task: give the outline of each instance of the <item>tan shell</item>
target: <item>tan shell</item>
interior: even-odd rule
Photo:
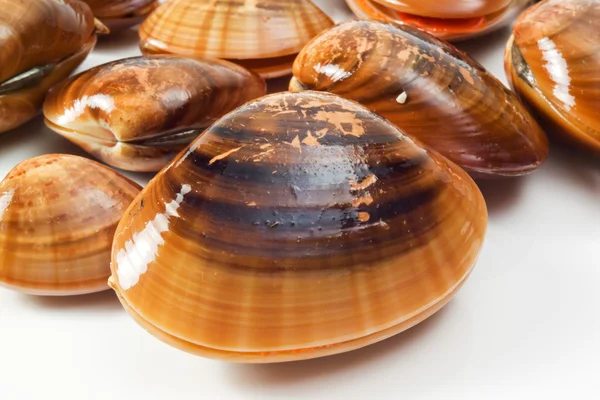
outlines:
[[[141,49],[144,54],[167,53],[189,56],[228,59],[255,71],[266,79],[289,74],[295,56],[307,42],[319,33],[333,25],[333,21],[309,0],[171,0],[158,8],[140,27]]]
[[[0,285],[28,293],[40,295],[72,295],[106,290],[109,271],[111,245],[116,227],[124,212],[140,189],[138,185],[113,171],[95,162],[79,157],[64,155],[46,155],[24,161],[14,168],[0,184]]]
[[[535,108],[550,131],[593,152],[600,153],[600,0],[552,0],[542,2],[526,11],[515,24],[513,37],[509,40],[506,55],[506,70],[509,81],[518,94]]]
[[[446,304],[466,280],[474,264],[484,236],[487,216],[483,197],[468,174],[438,154],[428,152],[400,132],[396,127],[358,104],[327,93],[278,93],[246,104],[216,122],[141,192],[119,224],[113,248],[111,285],[132,317],[153,335],[174,346],[194,354],[231,361],[260,363],[299,360],[349,351],[382,340],[421,322]]]
[[[48,89],[68,76],[85,58],[97,42],[94,32],[94,18],[88,6],[78,1],[72,0],[59,1],[53,0],[0,0],[0,39],[0,106],[0,133],[17,127],[30,120],[38,113]]]
[[[534,0],[393,0],[346,0],[347,4],[359,18],[368,19],[405,24],[421,28],[438,37],[447,40],[456,41],[468,39],[483,35],[510,24],[527,5],[531,4]]]
[[[262,96],[266,93],[266,83],[259,76],[237,65],[225,61],[186,59],[169,56],[151,56],[125,59],[98,66],[67,80],[51,90],[44,104],[44,113],[47,126],[106,163],[119,168],[136,171],[158,171],[214,121],[223,115],[252,99]]]
[[[113,32],[129,28],[140,23],[158,6],[158,0],[82,0],[90,6],[95,16],[99,19]]]
[[[534,119],[516,96],[473,60],[450,45],[422,31],[409,27],[370,21],[351,21],[339,25],[315,38],[299,55],[294,66],[294,77],[290,91],[317,90],[331,92],[359,102],[397,125],[402,131],[449,158],[475,176],[484,177],[511,176],[529,173],[540,167],[547,157],[548,145],[546,137]]]

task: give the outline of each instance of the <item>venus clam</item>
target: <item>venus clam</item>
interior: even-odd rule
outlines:
[[[294,76],[290,88],[295,91],[308,90],[328,91],[359,102],[368,108],[387,118],[406,133],[446,156],[473,175],[481,177],[511,176],[525,174],[537,169],[547,157],[548,145],[546,137],[534,119],[516,96],[476,62],[450,45],[422,31],[409,27],[371,21],[351,21],[337,26],[317,37],[302,50],[294,64]]]
[[[195,354],[232,361],[260,363],[298,360],[329,355],[355,349],[384,339],[417,324],[445,305],[461,286],[472,269],[483,240],[487,218],[484,200],[476,185],[463,170],[436,153],[424,150],[389,122],[355,103],[324,92],[281,93],[250,102],[220,119],[154,179],[134,201],[118,227],[113,248],[111,284],[130,315],[149,332],[169,344]]]
[[[361,18],[412,25],[424,29],[441,38],[448,40],[462,40],[482,35],[507,25],[532,1],[527,0],[374,0],[345,0],[353,12]]]
[[[160,6],[140,27],[140,48],[144,54],[167,53],[188,56],[228,59],[248,68],[268,79],[289,74],[295,57],[305,44],[314,36],[333,25],[333,21],[309,0],[172,0]]]
[[[86,57],[93,48],[96,42],[94,18],[88,6],[76,0],[0,0],[0,93],[0,133],[18,127],[31,119],[38,113],[48,89],[68,76]]]
[[[157,0],[82,0],[90,6],[94,15],[104,23],[112,32],[128,28],[141,23],[149,13],[155,9],[157,5]]]
[[[548,129],[575,143],[595,152],[600,152],[600,0],[546,0],[528,9],[517,21],[506,51],[506,69],[509,80],[516,91],[522,98],[532,105],[544,120]]]
[[[127,170],[144,171],[158,171],[210,124],[223,115],[250,100],[266,94],[266,83],[259,76],[237,65],[219,60],[206,60],[186,59],[167,56],[150,56],[119,60],[93,68],[69,79],[51,90],[44,104],[44,114],[49,127],[108,164]]]
[[[111,247],[114,231],[125,210],[141,189],[138,185],[113,171],[95,162],[79,157],[64,155],[46,155],[24,161],[14,168],[0,184],[0,285],[28,293],[42,295],[67,295],[89,293],[107,289]]]

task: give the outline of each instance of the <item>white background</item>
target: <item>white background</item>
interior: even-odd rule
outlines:
[[[489,230],[481,258],[470,279],[450,304],[433,317],[405,333],[365,349],[323,359],[279,365],[235,365],[199,358],[168,347],[145,332],[129,318],[112,292],[69,298],[38,298],[0,289],[0,399],[197,399],[246,398],[263,399],[358,398],[447,399],[544,398],[600,399],[600,160],[554,145],[548,163],[538,172],[526,178],[481,183],[489,208]],[[15,164],[29,157],[52,152],[83,154],[77,148],[45,128],[40,118],[18,130],[0,136],[0,176],[4,176]],[[460,45],[505,83],[502,61],[508,30]],[[101,43],[80,69],[138,53],[136,33],[132,32]],[[342,0],[316,1],[339,22],[350,16]],[[143,184],[149,175],[129,174]]]

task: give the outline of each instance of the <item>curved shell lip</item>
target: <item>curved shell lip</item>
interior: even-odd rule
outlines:
[[[446,32],[428,28],[425,26],[416,26],[418,28],[425,30],[439,38],[454,42],[459,42],[483,36],[503,27],[507,21],[511,21],[518,16],[521,11],[532,1],[530,0],[514,0],[505,9],[490,15],[480,17],[485,19],[481,27],[478,26],[473,29],[458,30],[453,32]],[[414,25],[401,19],[393,18],[380,9],[385,7],[381,5],[375,5],[370,2],[373,0],[346,0],[346,2],[353,13],[362,19],[373,19],[386,21],[402,25]],[[432,20],[444,20],[434,18]]]
[[[20,285],[4,282],[0,279],[0,287],[30,295],[39,296],[59,297],[68,296],[77,296],[101,292],[111,289],[106,282],[106,278],[104,276],[103,278],[96,280],[93,285],[71,289],[51,287],[45,287],[26,285],[27,284]]]
[[[531,103],[536,113],[548,122],[558,125],[558,129],[565,133],[560,136],[564,139],[586,150],[595,153],[600,153],[600,131],[598,140],[587,133],[586,129],[571,120],[561,111],[539,90],[533,87],[530,82],[526,82],[522,76],[515,68],[515,61],[513,58],[513,52],[516,47],[514,40],[514,34],[512,34],[507,42],[505,50],[504,64],[506,76],[509,83],[518,96]]]
[[[188,353],[214,359],[239,363],[258,364],[300,361],[334,355],[356,350],[368,345],[382,341],[409,329],[433,315],[451,301],[454,296],[465,283],[477,262],[476,259],[468,270],[455,285],[448,290],[444,295],[392,325],[368,334],[338,343],[319,345],[313,347],[283,350],[247,351],[237,351],[208,347],[182,339],[147,321],[127,300],[121,292],[114,276],[110,276],[108,285],[114,290],[122,305],[128,313],[140,326],[159,339],[172,346]]]
[[[148,15],[150,15],[158,6],[158,1],[153,1],[148,4],[137,9],[123,16],[104,16],[100,14],[96,16],[101,22],[105,24],[111,32],[119,32],[142,23]]]
[[[97,36],[93,33],[88,40],[84,44],[79,51],[57,62],[52,69],[48,74],[40,78],[37,83],[38,83],[51,76],[54,72],[56,70],[60,69],[60,67],[79,57],[86,56],[92,51],[95,46],[97,42]],[[32,89],[36,85],[28,85],[14,91],[3,93],[5,94],[0,94],[0,99],[4,96],[18,95],[19,93],[27,91]]]

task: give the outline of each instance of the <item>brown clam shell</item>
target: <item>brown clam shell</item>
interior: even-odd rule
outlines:
[[[136,171],[158,171],[208,126],[221,116],[250,100],[266,94],[266,83],[259,76],[237,65],[225,61],[186,59],[167,56],[150,56],[125,59],[98,66],[69,79],[51,90],[44,104],[44,113],[47,126],[106,163],[119,168]]]
[[[550,131],[593,152],[600,152],[600,0],[551,0],[542,2],[527,10],[517,21],[507,47],[505,65],[508,78],[515,91],[537,111]]]
[[[332,20],[309,0],[172,0],[163,4],[147,18],[140,28],[140,48],[144,54],[168,53],[186,56],[228,59],[256,72],[265,78],[272,78],[289,74],[295,57],[305,44],[320,32],[333,26]]]
[[[66,78],[86,57],[93,48],[96,42],[94,18],[88,6],[76,0],[57,1],[53,0],[0,0],[0,33],[0,103],[0,133],[17,127],[30,120],[39,112],[46,92],[55,84]]]
[[[132,317],[153,335],[174,346],[194,354],[233,361],[258,363],[300,360],[348,351],[385,339],[422,321],[446,304],[464,282],[473,267],[483,239],[487,218],[483,197],[468,174],[440,155],[422,148],[391,124],[358,104],[330,94],[313,92],[275,94],[246,104],[216,122],[147,186],[132,204],[118,228],[113,247],[111,285]]]
[[[522,10],[532,3],[532,0],[489,0],[484,1],[472,0],[346,0],[347,4],[356,15],[361,18],[414,26],[423,29],[436,36],[445,40],[456,41],[474,38],[486,34],[510,24]]]
[[[82,0],[90,6],[95,16],[99,19],[113,32],[129,28],[140,23],[158,6],[158,0]]]
[[[141,189],[138,185],[113,171],[95,162],[79,157],[55,154],[37,157],[24,161],[14,168],[0,184],[0,284],[16,290],[39,295],[68,295],[88,293],[107,289],[111,246],[115,229],[125,210]]]
[[[534,119],[516,96],[476,62],[450,45],[422,31],[409,27],[371,21],[351,21],[337,26],[314,39],[299,55],[294,66],[294,78],[290,86],[292,91],[315,90],[331,92],[356,101],[388,119],[409,135],[446,156],[476,177],[512,176],[526,174],[538,168],[547,159],[548,149],[547,138]]]

